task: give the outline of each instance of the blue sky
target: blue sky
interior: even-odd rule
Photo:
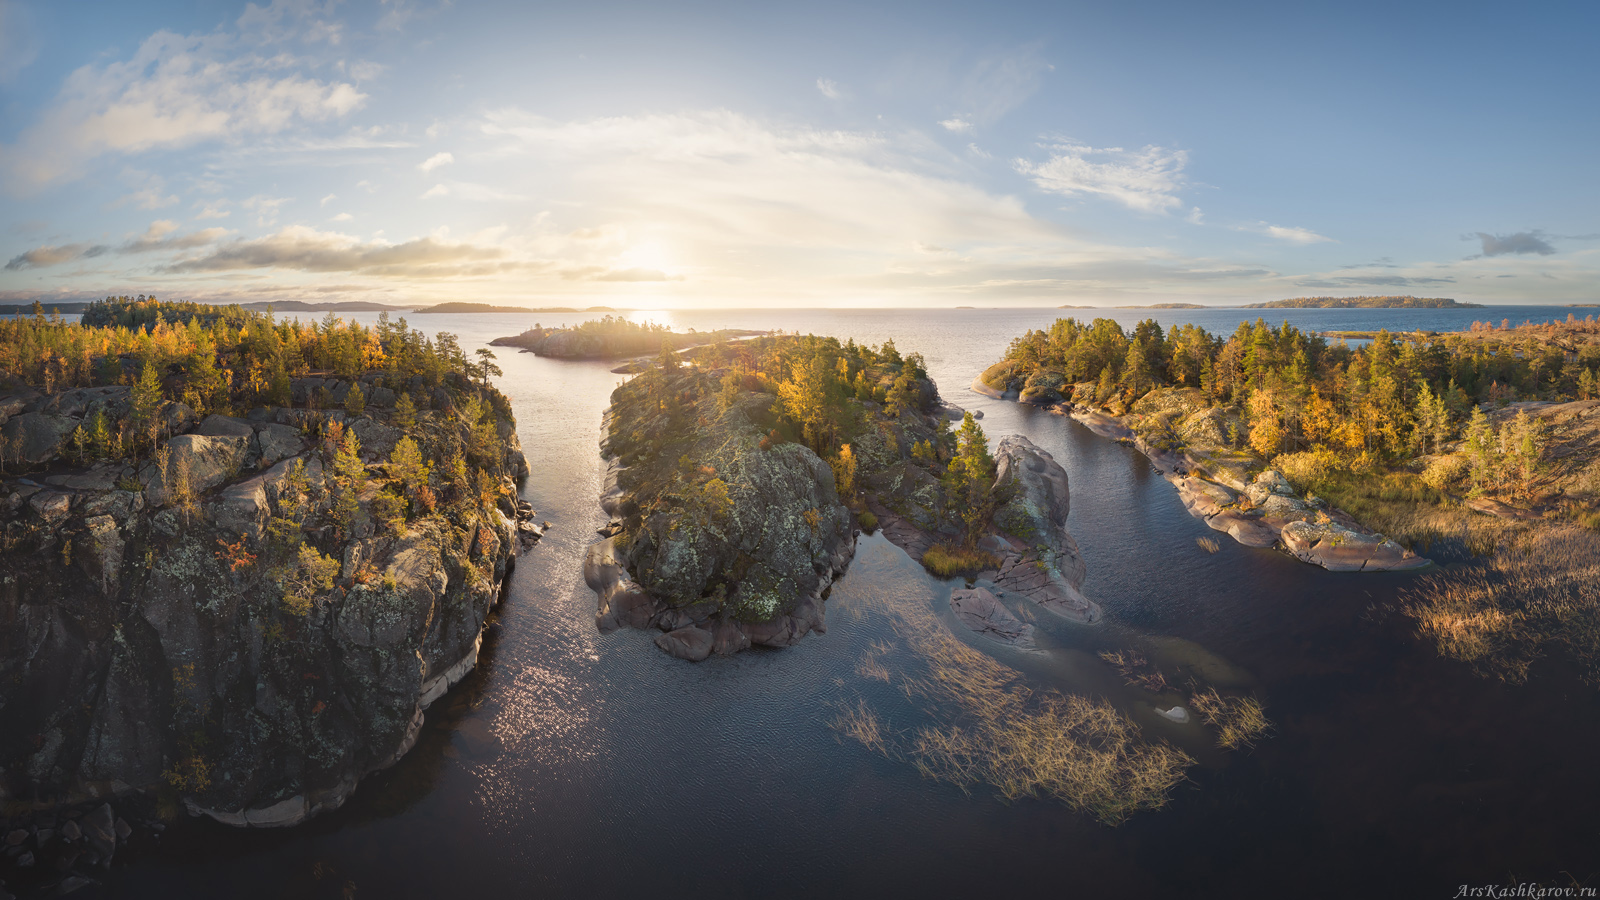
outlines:
[[[1411,294],[1487,302],[1567,303],[1600,301],[1600,177],[1597,173],[1600,5],[1566,4],[611,4],[219,2],[51,3],[0,0],[0,298],[16,301],[136,293],[200,299],[372,299],[400,304],[467,299],[526,305],[711,306],[898,306],[1227,303],[1312,295]]]

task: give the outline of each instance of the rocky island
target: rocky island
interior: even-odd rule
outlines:
[[[661,629],[655,642],[672,655],[695,661],[760,645],[785,647],[824,627],[826,591],[853,558],[857,527],[878,528],[938,576],[971,575],[1077,621],[1096,622],[1100,610],[1078,592],[1084,573],[1075,545],[1063,529],[1068,509],[1067,475],[1048,455],[1020,436],[1004,440],[996,463],[974,418],[965,413],[959,432],[948,427],[958,411],[943,406],[918,354],[901,355],[890,341],[878,349],[827,338],[785,336],[711,345],[689,366],[668,350],[655,365],[614,391],[602,450],[611,465],[602,505],[614,518],[588,556],[585,575],[598,596],[597,626],[605,633],[624,626]]]
[[[712,332],[674,332],[665,326],[651,323],[636,323],[624,318],[607,315],[603,318],[568,327],[545,328],[538,324],[518,335],[493,339],[490,345],[516,347],[536,355],[565,359],[616,359],[654,355],[666,344],[676,351],[683,351],[724,340],[759,335],[765,332],[730,329]],[[639,366],[628,370],[637,371]]]
[[[515,485],[527,472],[508,402],[447,333],[432,340],[382,319],[376,329],[334,320],[313,327],[240,310],[121,299],[91,305],[81,326],[30,317],[0,324],[0,787],[0,797],[43,815],[136,794],[166,817],[184,810],[235,826],[287,826],[341,805],[364,775],[393,763],[412,747],[427,707],[475,666],[483,627],[518,548],[540,535]],[[61,864],[109,863],[112,842]]]

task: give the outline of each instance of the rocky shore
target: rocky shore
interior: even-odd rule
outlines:
[[[66,832],[47,825],[109,798],[129,795],[236,826],[287,827],[342,804],[363,777],[396,762],[414,744],[426,708],[474,667],[485,622],[518,548],[539,537],[529,506],[516,500],[515,480],[528,472],[507,406],[493,390],[451,373],[442,386],[314,377],[292,382],[296,406],[255,408],[242,417],[197,416],[183,402],[163,401],[157,416],[157,447],[138,460],[77,461],[70,437],[91,420],[126,418],[130,388],[114,386],[47,394],[14,385],[0,400],[0,428],[10,447],[0,493],[0,799],[25,818],[12,822],[41,844]],[[433,490],[408,514],[385,487],[396,445],[409,438],[427,459],[461,459],[459,472],[436,464]],[[418,401],[414,414],[396,417],[397,389]],[[317,397],[355,409],[306,409]],[[483,409],[482,419],[468,422],[461,409]],[[366,405],[341,401],[359,387]],[[334,461],[359,445],[356,458]]]
[[[1298,559],[1334,571],[1381,571],[1414,569],[1430,565],[1430,561],[1382,535],[1365,528],[1338,509],[1310,503],[1298,495],[1280,473],[1269,468],[1251,476],[1251,461],[1244,454],[1202,450],[1187,442],[1179,449],[1168,449],[1135,432],[1128,418],[1069,401],[1042,403],[1052,412],[1071,417],[1098,435],[1136,447],[1175,488],[1190,514],[1247,547],[1278,547]],[[1134,411],[1168,413],[1167,433],[1218,429],[1212,410],[1190,410],[1175,400],[1177,392],[1157,390],[1141,400]],[[986,373],[974,379],[971,390],[996,399],[1029,401],[1018,392],[1002,390],[985,382]],[[1073,391],[1072,385],[1056,389]]]

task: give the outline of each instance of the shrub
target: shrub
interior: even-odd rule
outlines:
[[[1281,455],[1274,458],[1273,464],[1296,489],[1302,491],[1323,486],[1339,473],[1345,469],[1345,462],[1333,451],[1320,447],[1314,450]]]
[[[931,573],[940,578],[952,578],[960,576],[971,576],[987,569],[998,568],[1000,560],[988,552],[944,544],[932,546],[924,555],[921,563]]]
[[[862,510],[858,515],[858,520],[864,532],[868,534],[874,533],[878,526],[878,519],[870,510]]]
[[[1449,455],[1439,457],[1430,462],[1421,475],[1422,480],[1432,488],[1442,491],[1467,475],[1470,469],[1470,461],[1463,455]]]

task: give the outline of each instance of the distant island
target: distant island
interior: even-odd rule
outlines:
[[[1447,298],[1421,298],[1406,296],[1319,297],[1296,298],[1255,304],[1247,304],[1240,308],[1256,309],[1261,308],[1422,308],[1447,309],[1481,308],[1483,304],[1463,303]]]
[[[281,300],[277,301],[254,301],[238,304],[239,308],[260,312],[270,311],[277,312],[365,312],[402,311],[407,307],[368,301],[312,301]]]
[[[89,302],[70,302],[46,304],[36,302],[28,304],[0,305],[0,316],[10,316],[31,315],[36,313],[44,315],[60,314],[65,315],[82,314],[89,305]]]
[[[668,344],[677,352],[718,342],[766,334],[761,331],[730,329],[708,332],[675,333],[665,326],[651,323],[638,323],[608,315],[603,318],[564,328],[546,328],[538,324],[518,335],[494,338],[489,345],[516,347],[539,356],[572,359],[614,359],[649,356]],[[641,367],[626,367],[629,372],[640,371]]]

